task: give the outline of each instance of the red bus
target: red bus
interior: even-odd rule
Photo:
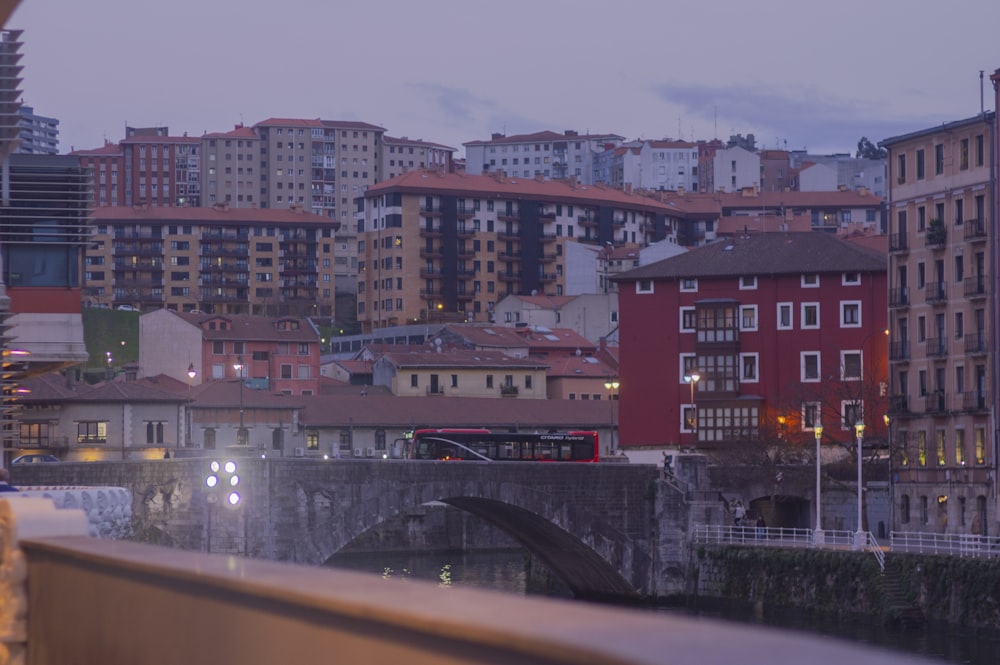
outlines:
[[[415,430],[411,439],[404,440],[403,458],[422,460],[549,461],[599,462],[599,446],[598,433],[594,431],[549,432],[545,433],[499,432],[486,429],[455,429],[444,428]]]

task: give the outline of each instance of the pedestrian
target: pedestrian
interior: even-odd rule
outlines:
[[[746,515],[745,509],[741,501],[737,499],[734,509],[734,522],[736,526],[742,526],[742,522]]]
[[[762,515],[760,515],[756,522],[757,534],[757,538],[764,538],[765,535],[766,523]]]
[[[663,477],[672,476],[672,470],[671,457],[665,450],[663,453]]]
[[[10,478],[9,471],[5,468],[0,468],[0,492],[16,492],[19,490],[10,484]]]

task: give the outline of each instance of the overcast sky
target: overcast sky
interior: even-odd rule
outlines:
[[[731,133],[754,133],[759,147],[806,149],[815,153],[854,152],[861,135],[876,141],[980,112],[980,70],[985,70],[986,109],[993,109],[990,74],[1000,67],[1000,0],[955,0],[947,5],[907,0],[761,0],[749,1],[597,0],[182,0],[22,0],[7,27],[23,29],[23,100],[39,114],[60,119],[60,152],[120,141],[126,126],[167,125],[172,135],[222,131],[275,116],[365,121],[385,127],[388,134],[448,144],[464,155],[463,142],[488,139],[493,131],[514,134],[545,130],[614,133],[633,138],[727,139]]]

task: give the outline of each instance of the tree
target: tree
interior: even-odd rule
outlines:
[[[868,138],[863,136],[859,141],[856,156],[857,158],[872,159],[885,159],[887,156],[887,151],[885,148],[881,148],[872,143]]]

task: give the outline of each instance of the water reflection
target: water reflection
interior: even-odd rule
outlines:
[[[941,624],[932,624],[917,630],[902,631],[884,628],[880,622],[862,618],[837,621],[814,616],[807,612],[756,608],[735,603],[720,603],[689,607],[657,607],[650,611],[700,616],[720,620],[755,623],[838,637],[898,651],[934,656],[948,662],[966,665],[996,665],[1000,651],[1000,635]],[[418,579],[432,581],[443,587],[459,586],[485,588],[523,595],[571,597],[568,589],[534,558],[521,549],[484,551],[408,552],[337,554],[326,565],[334,567],[379,574],[386,579]]]

